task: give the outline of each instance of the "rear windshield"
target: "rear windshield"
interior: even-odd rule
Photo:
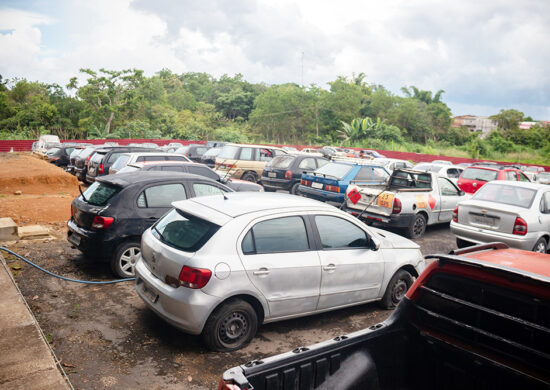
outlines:
[[[464,170],[460,178],[481,181],[488,181],[495,180],[498,175],[498,171],[491,170],[479,168],[469,167]]]
[[[92,162],[100,163],[103,159],[104,158],[106,153],[96,153],[92,156],[91,161]]]
[[[86,189],[83,193],[84,200],[88,203],[92,205],[96,205],[101,206],[106,204],[108,200],[112,198],[114,195],[120,191],[120,187],[111,186],[104,183],[94,182],[91,186]]]
[[[87,157],[97,148],[93,147],[86,147],[79,155],[79,157]]]
[[[341,179],[352,169],[352,165],[333,163],[329,163],[315,171],[315,174],[334,178]]]
[[[153,226],[153,234],[159,239],[166,244],[181,250],[188,252],[194,252],[200,249],[216,232],[219,228],[219,226],[199,218],[184,213],[176,209],[172,209]]]
[[[217,157],[223,159],[235,159],[238,151],[239,151],[240,147],[239,146],[229,145],[225,145],[221,150]]]
[[[275,157],[268,165],[273,168],[277,168],[284,169],[288,168],[294,159],[296,157],[287,155],[283,155],[281,156]]]
[[[524,208],[530,208],[537,191],[532,189],[514,186],[500,184],[495,182],[487,184],[482,187],[473,195],[472,199],[489,201],[504,204],[516,206]]]
[[[127,163],[130,157],[129,155],[122,155],[113,163],[112,168],[114,169],[118,169],[126,166]]]

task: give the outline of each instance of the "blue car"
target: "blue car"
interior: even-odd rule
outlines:
[[[390,174],[384,167],[378,165],[365,163],[359,163],[343,161],[329,163],[318,169],[313,172],[303,173],[301,179],[301,183],[299,187],[299,193],[307,197],[322,201],[342,203],[345,199],[345,195],[348,185],[352,182],[359,185],[378,185],[382,184],[389,178]]]

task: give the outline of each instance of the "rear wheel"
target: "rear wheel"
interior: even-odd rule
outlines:
[[[140,242],[136,241],[127,241],[119,245],[111,261],[111,268],[115,274],[122,278],[129,278],[134,277],[135,274],[134,269],[141,252]]]
[[[290,189],[290,194],[296,195],[300,195],[299,189],[300,183],[301,182],[296,182]]]
[[[407,271],[401,269],[395,273],[388,285],[385,293],[382,299],[381,304],[383,308],[390,309],[395,308],[397,305],[403,298],[413,282],[413,276]]]
[[[256,183],[257,182],[257,178],[255,173],[253,172],[247,172],[240,178],[243,180],[252,182]]]
[[[536,252],[542,253],[546,253],[547,249],[547,242],[545,238],[541,237],[536,243],[533,248],[533,251]]]
[[[255,335],[258,327],[258,319],[255,311],[251,305],[247,302],[239,299],[234,299],[223,304],[212,313],[206,323],[202,334],[204,342],[209,349],[214,351],[225,352],[237,350],[247,345]]]
[[[422,214],[416,214],[410,226],[406,229],[406,233],[407,237],[412,238],[417,238],[421,237],[424,233],[426,229],[426,226],[427,222],[426,217]]]

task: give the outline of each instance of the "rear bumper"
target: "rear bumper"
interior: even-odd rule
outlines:
[[[170,286],[164,283],[151,273],[144,261],[140,258],[137,263],[135,269],[135,277],[136,275],[135,287],[138,294],[148,307],[167,322],[189,334],[200,334],[209,315],[222,300],[219,298],[209,295],[200,290],[182,287],[176,288]]]
[[[300,185],[299,188],[300,194],[310,198],[325,202],[333,202],[340,203],[344,202],[345,196],[343,193],[339,193],[327,191],[322,190],[313,188],[308,186]]]
[[[480,244],[492,242],[502,242],[513,248],[516,248],[531,251],[540,236],[539,232],[528,232],[525,236],[521,236],[473,227],[455,222],[451,222],[450,226],[452,232],[457,238],[476,244]]]
[[[67,235],[67,239],[69,243],[84,253],[100,259],[105,262],[109,262],[119,242],[118,237],[110,237],[101,231],[94,231],[83,228],[77,225],[73,219],[70,219],[67,223],[68,230]]]
[[[293,183],[291,180],[283,179],[272,178],[264,176],[261,177],[261,182],[264,187],[276,189],[289,190],[291,186]]]

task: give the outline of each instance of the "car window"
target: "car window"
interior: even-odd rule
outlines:
[[[144,190],[140,195],[137,202],[138,207],[145,207],[149,208],[162,207],[171,207],[171,203],[175,201],[187,199],[185,188],[182,184],[164,184],[162,185],[153,186]]]
[[[102,161],[105,156],[105,153],[96,153],[91,157],[90,162],[99,163]]]
[[[239,159],[242,160],[253,160],[253,152],[254,152],[253,148],[243,147],[241,150]]]
[[[259,161],[269,161],[273,159],[274,155],[273,151],[272,151],[268,149],[259,149]]]
[[[438,177],[438,182],[440,187],[440,191],[441,195],[446,196],[457,196],[459,190],[454,186],[452,182],[445,178]]]
[[[352,168],[352,166],[348,164],[331,163],[323,166],[319,168],[315,171],[315,174],[318,175],[335,178],[338,179],[342,179]]]
[[[506,171],[506,180],[518,181],[517,176],[517,175],[515,171]]]
[[[268,220],[257,223],[246,235],[242,245],[243,253],[248,254],[254,253],[261,254],[284,252],[304,251],[310,249],[304,222],[301,217],[296,216],[294,217],[285,217]]]
[[[110,163],[112,163],[116,161],[123,153],[119,152],[121,153],[112,153],[109,157],[107,162]]]
[[[193,184],[193,188],[196,197],[215,195],[221,194],[226,191],[224,191],[218,187],[209,184],[199,183],[195,183]]]
[[[129,159],[129,155],[122,155],[112,164],[112,168],[114,169],[118,169],[126,166]]]
[[[219,176],[213,171],[203,166],[193,166],[191,165],[187,167],[189,173],[198,175],[210,178],[214,180],[219,180]]]
[[[540,210],[543,213],[550,213],[550,192],[545,192],[542,197],[541,199]]]
[[[172,155],[167,155],[169,156],[164,156],[165,159],[169,161],[188,161],[184,156]]]
[[[81,198],[89,204],[99,206],[105,205],[109,199],[110,199],[121,190],[120,187],[113,186],[103,183],[95,182],[83,192]]]
[[[497,182],[492,182],[483,186],[473,195],[472,199],[479,200],[484,200],[526,208],[530,208],[537,191],[535,190],[511,185],[501,184]]]
[[[461,176],[462,179],[469,179],[479,181],[488,181],[495,180],[498,175],[498,171],[488,169],[469,167],[471,168],[466,168],[463,172]]]
[[[519,181],[529,182],[530,181],[528,177],[524,174],[521,172],[518,173],[519,177]]]
[[[373,180],[378,181],[385,180],[389,178],[389,176],[388,172],[384,169],[380,167],[374,167],[372,168],[373,172]]]
[[[273,159],[269,164],[270,167],[274,168],[285,169],[289,167],[292,162],[293,160],[294,162],[295,157],[290,155],[284,155],[282,156],[278,156]]]
[[[369,239],[364,231],[350,222],[338,217],[328,216],[315,216],[315,222],[321,239],[322,247],[325,249],[338,249],[353,248],[368,247]]]
[[[233,159],[237,158],[240,147],[239,146],[231,145],[225,145],[221,150],[217,157],[221,159]]]
[[[205,154],[208,149],[205,147],[197,147],[195,151],[196,155],[201,156]]]
[[[149,162],[154,161],[164,161],[166,160],[165,156],[142,156],[143,160],[139,160],[141,161],[145,161]]]
[[[360,169],[354,179],[354,180],[361,181],[369,181],[373,180],[372,171],[373,170],[369,167],[364,167]]]
[[[307,170],[315,170],[316,168],[315,160],[312,158],[304,158],[300,163],[298,168],[300,169]]]
[[[316,160],[318,167],[322,167],[328,163],[329,161],[325,159],[316,159]]]
[[[176,165],[174,166],[155,166],[150,169],[151,170],[160,170],[164,171],[181,172],[187,172],[187,171],[184,166]]]
[[[447,177],[452,178],[458,178],[460,174],[459,170],[454,168],[449,168],[447,171]]]

